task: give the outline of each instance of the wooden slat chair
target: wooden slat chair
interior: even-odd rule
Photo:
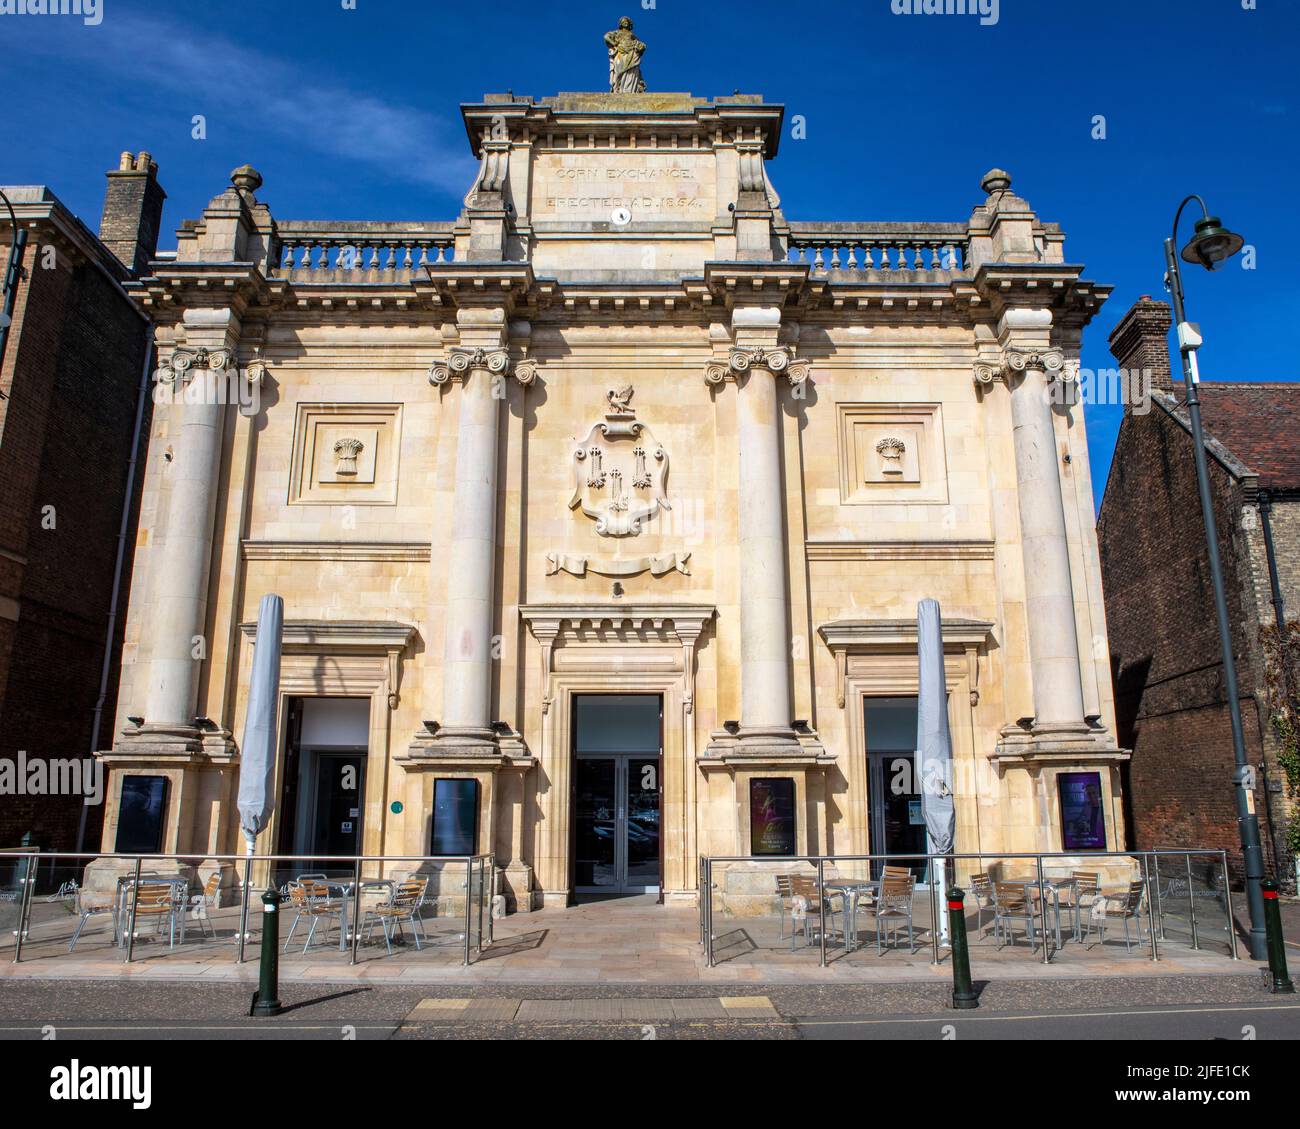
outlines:
[[[344,909],[341,899],[332,897],[326,884],[320,880],[307,879],[289,883],[290,906],[296,913],[285,941],[283,951],[287,951],[297,927],[304,917],[311,923],[302,952],[306,954],[314,938],[314,934],[320,922],[324,921],[323,942],[327,937],[331,926],[336,920],[341,930]]]
[[[1130,883],[1127,893],[1119,897],[1107,898],[1099,892],[1095,904],[1100,904],[1100,909],[1089,916],[1086,938],[1090,936],[1094,927],[1098,929],[1101,942],[1104,946],[1106,928],[1112,912],[1119,916],[1124,925],[1126,952],[1131,952],[1132,939],[1129,927],[1130,920],[1136,924],[1138,943],[1142,944],[1146,939],[1143,932],[1143,908],[1147,891],[1146,882],[1139,880]]]
[[[154,920],[156,931],[161,933],[165,922],[169,929],[169,946],[174,948],[179,917],[181,939],[184,943],[184,922],[183,917],[184,887],[168,883],[149,883],[142,881],[133,889],[135,920],[137,928],[142,921]],[[128,929],[131,919],[131,904],[128,900],[126,915]]]
[[[383,929],[388,953],[392,955],[392,936],[401,933],[402,923],[410,923],[417,951],[421,949],[422,923],[418,912],[428,884],[428,878],[407,879],[395,887],[392,896],[387,902],[371,907],[366,913],[363,925],[367,926],[367,940],[377,920]]]
[[[1033,906],[1026,894],[1025,886],[1021,883],[997,882],[993,884],[993,902],[995,939],[1006,938],[1012,946],[1016,944],[1013,923],[1017,920],[1024,920],[1027,937],[1032,947],[1036,942]]]
[[[877,950],[878,956],[882,954],[882,937],[897,939],[898,930],[906,923],[909,941],[909,953],[914,954],[913,912],[915,877],[904,867],[904,874],[883,875],[879,892],[874,905]]]
[[[805,944],[811,944],[813,924],[815,920],[818,931],[827,931],[832,927],[835,910],[833,900],[839,895],[828,895],[819,899],[817,880],[813,875],[792,875],[791,951],[795,951],[795,943],[800,919],[804,922]]]

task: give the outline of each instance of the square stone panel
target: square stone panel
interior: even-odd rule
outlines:
[[[837,403],[840,470],[840,503],[846,505],[927,503],[947,504],[948,491],[941,408],[940,404]]]
[[[400,404],[343,404],[299,403],[297,410],[288,503],[314,505],[396,505],[402,409]],[[338,447],[346,440],[355,440],[359,447]]]

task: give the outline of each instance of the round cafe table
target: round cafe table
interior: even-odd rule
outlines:
[[[844,936],[844,950],[849,953],[856,948],[857,934],[857,910],[860,897],[864,892],[873,896],[879,889],[881,881],[873,879],[853,879],[837,878],[823,883],[823,890],[828,893],[835,892],[840,893],[844,900],[843,914],[845,923]]]

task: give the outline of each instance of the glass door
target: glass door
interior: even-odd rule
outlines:
[[[657,892],[660,882],[660,835],[659,758],[631,757],[623,759],[625,782],[626,807],[624,889],[645,892]]]
[[[645,695],[580,695],[575,700],[574,825],[574,882],[577,893],[657,893],[661,882],[660,783],[660,697]]]
[[[576,765],[576,815],[575,886],[582,891],[615,892],[619,885],[617,840],[619,795],[617,788],[618,761],[612,758],[580,758]]]

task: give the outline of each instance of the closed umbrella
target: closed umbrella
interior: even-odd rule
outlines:
[[[923,815],[927,831],[928,850],[933,856],[953,853],[955,836],[955,813],[951,735],[949,729],[940,604],[931,598],[919,602],[917,614],[918,636],[919,684],[917,755],[917,776],[921,783]],[[938,896],[942,906],[946,887],[946,865],[941,863],[932,869],[931,881],[938,881]],[[939,918],[942,935],[947,941],[947,915],[941,912]]]
[[[260,606],[243,741],[241,745],[240,778],[237,805],[249,857],[254,854],[256,837],[267,826],[274,807],[273,782],[277,758],[277,740],[278,700],[284,609],[283,599],[277,595],[269,594],[263,597]],[[246,936],[247,892],[245,888],[243,916],[246,924],[241,931]]]

